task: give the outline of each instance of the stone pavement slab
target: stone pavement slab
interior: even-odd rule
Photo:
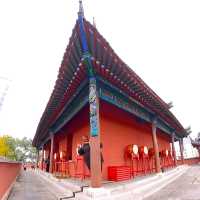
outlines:
[[[56,193],[59,193],[56,188],[54,188],[46,182],[39,176],[36,175],[34,171],[30,170],[26,170],[28,171],[22,171],[10,193],[8,200],[57,200]]]
[[[176,180],[162,189],[156,193],[152,195],[147,198],[144,199],[147,200],[200,200],[200,165],[194,165],[196,166],[192,166],[186,173],[181,176]]]

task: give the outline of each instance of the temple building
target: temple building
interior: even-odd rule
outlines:
[[[192,145],[193,141],[193,139],[192,141],[189,135],[187,138],[186,136],[183,140],[183,144],[184,148],[183,151],[184,159],[187,159],[198,158],[199,156],[198,150]],[[175,143],[175,148],[176,152],[177,160],[180,160],[181,158],[180,150],[179,145],[178,143]]]
[[[100,187],[103,180],[108,180],[117,179],[118,172],[118,180],[124,180],[135,176],[139,174],[154,173],[158,173],[162,170],[163,166],[176,166],[176,156],[174,142],[179,141],[181,161],[184,164],[183,151],[183,138],[188,136],[189,131],[184,128],[170,110],[170,105],[163,101],[133,70],[122,61],[102,35],[98,32],[97,28],[85,19],[82,1],[80,1],[78,16],[68,45],[60,67],[56,83],[40,121],[32,144],[40,151],[41,157],[39,161],[41,169],[54,173],[58,171],[66,171],[71,176],[76,178],[78,175],[89,176],[92,187]],[[84,160],[78,153],[78,149],[82,143],[82,136],[88,136],[90,149],[90,171],[83,166],[84,170],[78,166],[83,164]],[[101,153],[104,161],[101,170]]]
[[[200,157],[200,133],[198,133],[197,137],[194,139],[196,140],[194,140],[190,138],[191,139],[191,143],[194,148],[198,151]]]

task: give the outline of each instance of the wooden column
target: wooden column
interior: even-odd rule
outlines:
[[[155,168],[157,173],[161,172],[160,160],[159,155],[159,151],[157,139],[156,132],[157,128],[156,125],[157,123],[155,119],[152,124],[152,136],[153,144],[155,155]]]
[[[52,133],[50,133],[51,141],[50,157],[50,164],[49,169],[50,173],[53,173],[53,160],[54,146],[54,134]]]
[[[172,153],[174,162],[174,166],[177,166],[176,151],[175,148],[174,140],[175,142],[175,132],[173,132],[172,135]]]
[[[42,161],[41,165],[43,165],[41,167],[43,171],[44,168],[44,146],[42,146]]]
[[[89,95],[90,115],[90,165],[91,171],[90,169],[91,175],[91,187],[95,188],[100,187],[101,187],[101,181],[102,177],[101,168],[101,163],[100,144],[100,137],[99,118],[99,99],[97,93],[96,80],[94,77],[90,77],[89,84]]]
[[[200,159],[200,147],[197,148],[199,155],[199,161]]]
[[[39,149],[37,149],[36,162],[36,168],[38,168],[39,156]]]
[[[184,164],[184,160],[183,149],[183,139],[182,137],[179,141],[180,151],[181,160],[181,164]]]

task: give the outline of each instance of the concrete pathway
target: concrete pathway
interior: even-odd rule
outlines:
[[[28,170],[26,171],[22,171],[20,176],[18,178],[10,194],[8,199],[11,200],[55,200],[57,199],[55,194],[58,192],[56,188],[55,188],[49,184],[43,179],[39,176],[33,171],[32,170]]]
[[[192,166],[186,173],[181,176],[176,180],[162,189],[156,193],[152,195],[147,198],[144,199],[147,200],[200,200],[200,165],[194,165],[196,166]]]

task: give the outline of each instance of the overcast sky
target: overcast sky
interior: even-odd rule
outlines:
[[[191,125],[192,129],[192,136],[195,136],[200,129],[199,117],[200,97],[200,80],[199,76],[200,58],[200,2],[197,0],[164,0],[84,0],[85,17],[92,22],[92,18],[95,17],[97,27],[100,32],[107,40],[120,57],[166,102],[173,101],[174,107],[172,111],[183,125],[185,127]],[[9,134],[16,137],[33,137],[54,85],[64,52],[69,40],[74,25],[77,18],[78,4],[78,0],[0,0],[0,77],[5,77],[12,81],[6,82],[0,79],[0,96],[7,82],[10,86],[1,109],[0,110],[0,134]]]

